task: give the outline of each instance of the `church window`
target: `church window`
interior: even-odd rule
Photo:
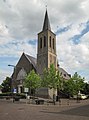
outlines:
[[[51,37],[50,35],[49,44],[51,48]]]
[[[54,48],[54,37],[53,39],[53,50]]]
[[[63,75],[66,77],[66,74]]]
[[[54,61],[55,66],[56,64],[56,57],[53,57]]]
[[[62,75],[62,72],[59,74]]]
[[[44,47],[46,47],[46,37],[44,35]]]
[[[18,72],[17,79],[18,80],[23,80],[26,76],[27,74],[24,68],[23,68]]]
[[[52,55],[50,53],[50,64],[52,64]]]
[[[40,38],[40,48],[42,48],[42,38]]]

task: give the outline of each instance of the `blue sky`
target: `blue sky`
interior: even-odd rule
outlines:
[[[0,84],[6,77],[7,76],[11,76],[12,72],[13,72],[13,68],[8,66],[8,64],[16,65],[19,59],[23,52],[24,52],[35,57],[37,56],[37,35],[42,29],[43,21],[46,8],[45,7],[47,3],[47,5],[48,13],[50,21],[52,31],[56,34],[57,44],[56,42],[57,48],[57,56],[60,67],[64,68],[69,74],[73,75],[76,71],[83,77],[85,77],[86,81],[89,81],[89,16],[87,11],[89,11],[89,0],[74,0],[76,1],[70,0],[56,0],[58,1],[52,0],[49,1],[45,0],[34,0],[30,1],[22,0],[0,0]]]
[[[81,34],[78,34],[74,35],[71,39],[73,40],[74,44],[79,44],[81,42],[81,38],[87,33],[89,32],[89,21],[88,20],[85,24],[84,23],[85,27],[80,33]]]

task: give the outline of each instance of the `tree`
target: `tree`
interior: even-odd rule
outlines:
[[[56,74],[57,83],[57,87],[60,91],[63,87],[63,78],[58,70]]]
[[[35,90],[41,86],[41,79],[39,75],[34,72],[36,71],[32,70],[26,77],[25,81],[24,82],[24,86],[30,89],[30,95],[32,90],[33,90],[33,93],[31,93],[35,95]]]
[[[1,85],[2,89],[2,92],[11,92],[11,79],[12,78],[6,77],[5,81],[4,79]]]
[[[89,83],[85,83],[84,85],[84,89],[81,91],[85,94],[88,94],[89,96]]]
[[[50,82],[50,87],[54,89],[54,93],[56,88],[57,89],[58,80],[56,76],[56,70],[53,64],[51,64],[50,67],[49,71],[48,78]]]
[[[58,82],[56,76],[56,70],[53,64],[51,64],[49,69],[45,69],[43,73],[42,85],[43,87],[47,87],[51,89],[52,88],[56,89],[57,88],[57,84]]]
[[[2,86],[0,84],[0,94],[2,90]]]
[[[49,69],[45,69],[43,74],[42,85],[43,87],[47,87],[51,89],[53,88],[53,100],[55,105],[55,100],[54,102],[55,96],[55,90],[56,92],[57,88],[60,88],[61,84],[61,79],[59,78],[61,78],[59,73],[56,69],[53,64],[51,64]]]
[[[66,96],[73,96],[75,94],[74,87],[74,81],[71,79],[67,81],[64,81],[63,88],[64,88],[63,91]]]
[[[65,79],[63,78],[61,73],[59,72],[61,71],[57,71],[57,77],[58,81],[57,88],[57,96],[58,98],[56,99],[60,101],[60,97],[62,96],[63,92],[62,92],[64,88],[62,87],[64,87],[64,83]]]
[[[79,91],[82,91],[84,88],[84,78],[83,78],[79,75],[78,74],[76,71],[75,73],[72,77],[71,79],[64,83],[64,92],[67,94],[72,95],[70,96],[77,95],[78,95]]]
[[[2,88],[1,84],[0,86],[0,90]]]
[[[51,89],[49,76],[49,72],[48,69],[45,68],[43,72],[43,74],[41,84],[42,87],[46,87]]]
[[[75,94],[78,94],[78,92],[83,90],[84,88],[84,78],[83,78],[79,75],[78,74],[76,71],[75,73],[71,79],[74,81],[74,86]]]

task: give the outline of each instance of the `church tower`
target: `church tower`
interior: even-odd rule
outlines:
[[[57,70],[57,62],[56,47],[56,36],[51,30],[50,24],[48,16],[47,9],[46,11],[44,21],[43,28],[41,32],[39,33],[38,34],[38,42],[37,57],[37,70],[40,75],[42,75],[45,68],[50,68],[50,64],[54,64],[54,65]]]

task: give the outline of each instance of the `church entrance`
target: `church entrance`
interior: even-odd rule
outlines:
[[[23,93],[23,86],[22,85],[18,85],[18,93]]]

